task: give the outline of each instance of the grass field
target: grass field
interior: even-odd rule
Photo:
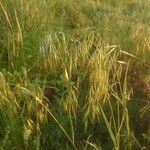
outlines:
[[[0,150],[104,150],[150,150],[150,44],[150,0],[0,0]]]

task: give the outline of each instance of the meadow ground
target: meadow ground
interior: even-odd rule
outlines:
[[[150,60],[150,0],[44,0],[0,0],[0,150],[74,150],[150,150]]]

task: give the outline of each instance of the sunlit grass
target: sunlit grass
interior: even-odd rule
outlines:
[[[95,149],[95,150],[102,149],[128,150],[150,148],[150,106],[149,102],[150,96],[150,75],[149,60],[150,56],[149,35],[149,23],[150,18],[149,13],[149,2],[145,0],[131,0],[133,1],[117,0],[100,1],[90,0],[77,1],[69,0],[16,0],[12,1],[0,0],[0,121],[0,149],[35,149],[39,150],[58,149],[82,149],[86,150]]]

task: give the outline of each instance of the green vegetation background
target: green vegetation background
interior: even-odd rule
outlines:
[[[150,0],[44,0],[0,0],[0,150],[72,150],[70,149],[87,150],[146,150],[150,149],[150,56]]]

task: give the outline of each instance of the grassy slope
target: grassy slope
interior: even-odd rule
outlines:
[[[85,0],[81,1],[77,0],[16,0],[12,1],[0,0],[0,121],[0,149],[4,150],[11,149],[21,150],[28,149],[52,150],[67,149],[82,149],[86,150],[97,149],[109,150],[113,149],[117,150],[121,149],[125,150],[142,149],[143,147],[150,148],[150,133],[149,129],[150,121],[149,115],[150,83],[149,61],[150,57],[149,32],[150,19],[149,6],[149,1],[145,0],[100,0]]]

